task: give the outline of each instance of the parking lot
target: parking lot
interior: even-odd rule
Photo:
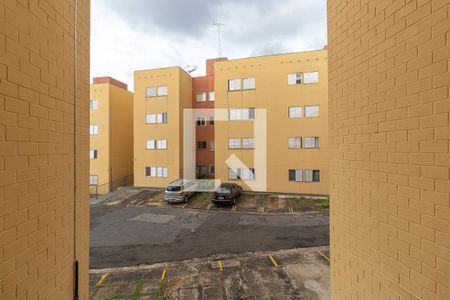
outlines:
[[[242,194],[235,206],[212,206],[209,193],[199,193],[192,197],[188,203],[166,204],[161,190],[137,188],[127,188],[91,205],[91,232],[90,237],[91,299],[328,299],[329,270],[328,265],[329,226],[328,199],[318,200],[296,196],[261,194]]]
[[[164,263],[132,267],[90,270],[91,299],[184,299],[188,300],[199,299],[329,299],[329,276],[328,247],[315,247],[317,248],[296,249],[267,252],[255,252],[238,254],[216,255],[201,259],[194,259],[171,263]]]
[[[191,197],[188,203],[174,204],[168,204],[164,199],[164,195],[163,191],[155,189],[141,188],[132,187],[134,188],[127,188],[116,196],[103,203],[106,205],[118,205],[127,206],[125,205],[156,207],[177,207],[191,209],[198,209],[222,211],[236,211],[266,213],[287,213],[317,211],[328,211],[329,205],[329,201],[327,197],[311,197],[295,195],[272,194],[258,193],[245,193],[241,195],[237,201],[235,206],[216,206],[211,203],[211,193],[207,192],[197,193]]]

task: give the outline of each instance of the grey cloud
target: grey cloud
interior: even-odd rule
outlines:
[[[213,22],[219,20],[221,8],[225,5],[235,3],[239,3],[247,6],[251,9],[269,8],[277,2],[268,0],[167,0],[96,0],[96,3],[113,11],[120,16],[132,27],[136,27],[141,31],[145,31],[155,26],[160,31],[170,34],[193,37],[202,35],[211,28]]]
[[[251,52],[250,56],[258,56],[276,54],[288,52],[288,51],[283,45],[281,42],[268,42],[259,47],[257,47]]]

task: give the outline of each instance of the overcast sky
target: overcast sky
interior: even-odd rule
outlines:
[[[205,72],[205,59],[218,56],[218,40],[217,27],[213,26],[214,21],[224,24],[221,30],[223,56],[231,59],[253,56],[309,50],[320,49],[326,44],[326,0],[152,0],[92,0],[91,35],[91,77],[102,76],[110,76],[129,84],[129,90],[133,90],[133,71],[138,70],[171,66],[199,66],[192,76],[202,76]]]

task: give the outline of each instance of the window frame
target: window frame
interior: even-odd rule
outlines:
[[[199,116],[198,118],[197,116],[196,122],[196,126],[198,127],[202,127],[207,126],[207,120],[205,116]]]
[[[215,93],[214,91],[210,91],[209,93],[208,91],[208,101],[214,102],[215,100]],[[212,98],[211,96],[212,94]]]
[[[99,130],[99,125],[95,124],[90,124],[90,135],[93,136],[91,135],[97,136],[99,133],[98,134]]]
[[[90,110],[98,110],[99,106],[99,100],[97,99],[90,99]]]
[[[90,160],[94,160],[98,158],[98,150],[96,149],[91,149],[90,148],[89,153]]]
[[[301,72],[297,72],[293,73],[289,73],[288,76],[288,85],[301,85],[303,82],[303,73]],[[293,79],[294,75],[296,77]]]
[[[90,174],[90,186],[98,186],[98,175],[92,174]],[[91,183],[94,181],[91,179],[95,178],[95,183]]]
[[[312,84],[316,84],[320,83],[320,76],[319,71],[311,71],[309,72],[303,72],[303,84],[308,85]],[[309,81],[307,82],[306,78],[311,74],[317,74],[317,77],[314,77],[315,81]]]
[[[302,147],[303,142],[302,137],[288,137],[288,149],[301,149]],[[291,141],[294,140],[294,147],[291,146]]]
[[[256,89],[256,78],[254,77],[248,77],[246,78],[242,78],[242,90],[252,90]]]
[[[301,106],[289,106],[288,109],[288,118],[302,118],[303,116],[303,107]],[[298,108],[299,110],[299,114],[300,115],[296,116],[291,115],[291,109],[295,109]]]
[[[207,100],[207,93],[205,92],[198,92],[200,93],[196,93],[196,102],[206,102]],[[201,98],[199,101],[199,96],[201,96]]]
[[[161,86],[157,86],[156,89],[157,89],[156,93],[157,97],[168,96],[168,87],[167,85],[163,85]],[[161,90],[165,92],[161,93],[160,92]]]
[[[320,117],[320,106],[318,105],[305,105],[303,111],[304,109],[304,117],[307,118],[311,118]],[[316,114],[308,115],[307,111],[309,110],[307,109],[317,109],[317,111],[314,110],[314,113],[318,113]]]

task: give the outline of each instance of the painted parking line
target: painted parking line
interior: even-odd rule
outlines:
[[[330,258],[324,254],[324,253],[319,250],[317,250],[317,254],[318,253],[323,257],[329,262],[330,262]]]
[[[265,207],[259,207],[258,210],[259,213],[264,213],[264,211]]]
[[[211,203],[210,203],[207,208],[207,210],[210,210],[211,206]]]
[[[237,205],[234,205],[231,210],[232,211],[236,211],[237,209]]]
[[[141,201],[135,205],[139,206],[146,201],[144,200]]]
[[[185,208],[188,204],[189,203],[184,203],[186,204],[182,205],[182,208]]]
[[[295,212],[294,211],[292,207],[288,207],[289,212],[291,213]]]
[[[100,279],[97,283],[95,287],[96,287],[100,286],[103,281],[108,277],[109,273],[104,273],[106,274],[102,275]]]
[[[221,273],[223,270],[223,268],[221,260],[219,260],[218,263],[220,271]]]
[[[269,258],[272,262],[275,267],[278,267],[279,266],[275,259],[274,260],[273,256],[269,255]]]
[[[164,282],[167,269],[168,268],[164,268],[164,269],[161,276],[161,282]]]

